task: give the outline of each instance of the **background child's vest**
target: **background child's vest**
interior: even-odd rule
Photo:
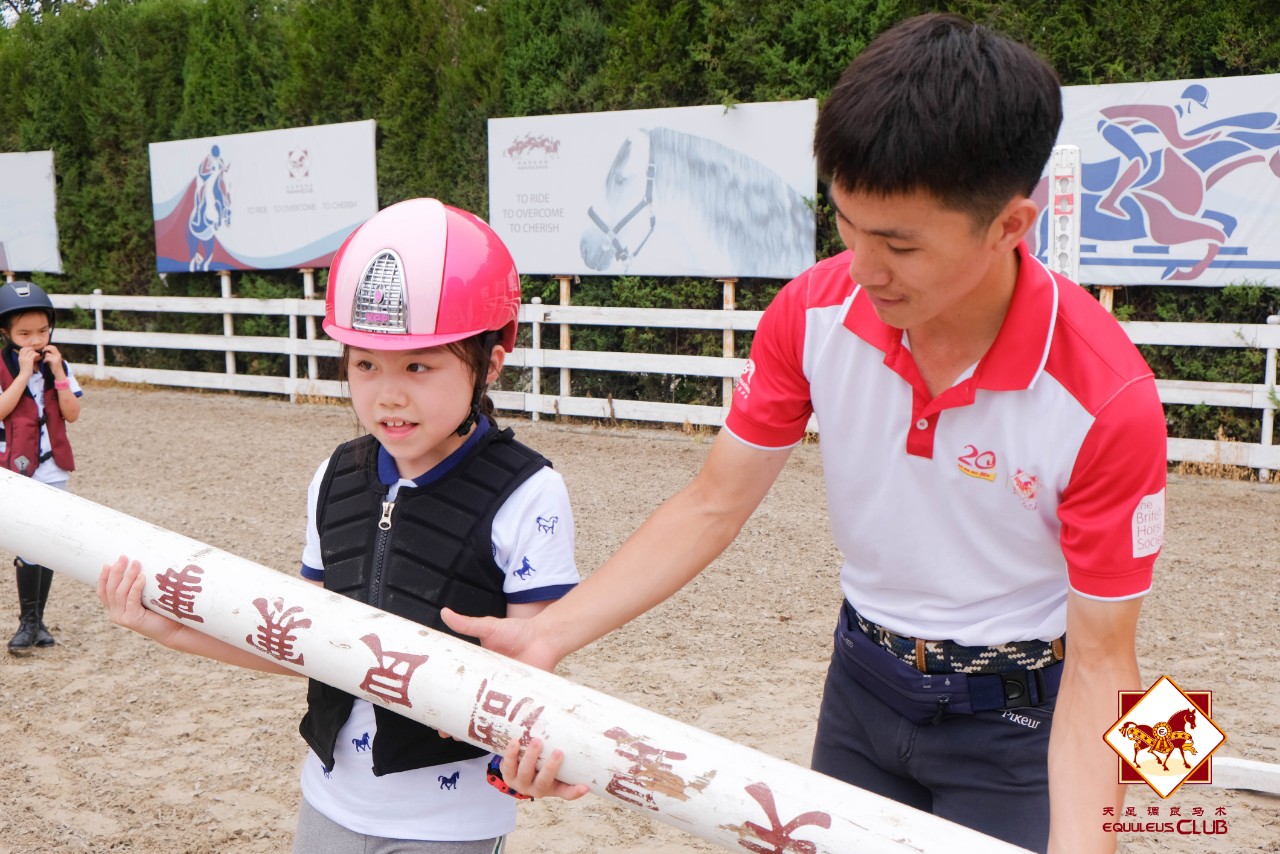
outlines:
[[[6,447],[0,462],[7,469],[31,477],[42,461],[40,454],[41,426],[47,429],[51,446],[51,456],[58,467],[67,472],[74,471],[74,460],[52,375],[44,365],[40,366],[44,381],[44,418],[41,418],[37,402],[28,389],[24,390],[12,412],[3,420],[3,430]],[[11,387],[17,373],[16,352],[11,345],[5,347],[0,363],[0,390]],[[12,357],[15,364],[9,364]]]

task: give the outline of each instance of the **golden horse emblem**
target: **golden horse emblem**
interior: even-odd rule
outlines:
[[[1138,767],[1138,754],[1145,749],[1152,753],[1160,764],[1163,770],[1168,770],[1168,761],[1174,751],[1179,751],[1186,768],[1191,768],[1186,755],[1188,751],[1193,755],[1197,754],[1191,734],[1187,731],[1196,727],[1196,709],[1188,708],[1177,712],[1167,721],[1150,726],[1127,721],[1121,726],[1120,734],[1134,742],[1133,766]],[[1160,754],[1165,755],[1162,761]]]

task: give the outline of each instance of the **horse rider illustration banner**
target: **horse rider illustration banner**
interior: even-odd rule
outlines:
[[[488,122],[490,224],[503,237],[522,273],[792,278],[814,263],[816,171],[812,150],[817,101],[780,102],[493,119]]]
[[[362,121],[149,144],[158,272],[328,267],[333,254],[355,227],[378,211],[374,120]]]
[[[1086,284],[1107,285],[1159,284],[1221,286],[1245,280],[1280,286],[1280,155],[1280,74],[1228,78],[1067,87],[1063,89],[1064,119],[1057,143],[1079,146],[1083,163],[1080,226],[1080,279]],[[1029,238],[1038,257],[1047,260],[1048,215],[1043,214]],[[1048,179],[1044,179],[1035,197],[1044,212]]]
[[[52,150],[17,153],[0,153],[0,271],[63,273],[63,269],[58,246],[54,160]]]

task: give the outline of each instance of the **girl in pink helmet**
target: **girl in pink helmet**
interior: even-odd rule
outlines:
[[[563,481],[547,460],[495,424],[487,391],[515,342],[521,287],[509,250],[481,219],[432,199],[415,199],[388,207],[357,228],[337,252],[331,266],[323,327],[343,348],[339,366],[364,435],[340,446],[319,466],[308,491],[309,517],[301,574],[325,588],[451,634],[439,616],[445,606],[471,613],[532,616],[577,584],[572,513]],[[303,803],[293,850],[312,854],[394,851],[436,854],[494,854],[515,826],[515,801],[487,752],[312,679],[300,731],[310,748],[301,775]],[[122,558],[103,570],[98,592],[114,621],[177,649],[261,670],[293,672],[141,608],[141,567]],[[523,751],[511,779],[552,781],[562,758],[556,751],[540,771],[535,770],[541,747],[536,741]]]

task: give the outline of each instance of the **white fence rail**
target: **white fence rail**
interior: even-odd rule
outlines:
[[[521,307],[520,322],[532,326],[531,347],[519,348],[506,361],[510,367],[529,370],[528,391],[496,391],[491,394],[498,409],[520,412],[622,420],[721,426],[734,381],[746,361],[733,355],[735,331],[754,331],[762,312],[734,310],[734,280],[725,280],[725,310],[688,310],[569,306],[568,280],[561,281],[561,306],[534,302]],[[81,309],[93,312],[94,328],[59,328],[57,341],[96,348],[95,363],[79,374],[131,383],[305,396],[346,397],[346,391],[338,381],[319,379],[318,359],[337,357],[340,345],[317,335],[315,318],[323,316],[323,302],[313,299],[251,299],[232,297],[149,297],[107,296],[97,291],[89,295],[52,295],[58,309]],[[1167,404],[1246,408],[1261,411],[1261,428],[1257,442],[1228,442],[1169,437],[1168,460],[1256,468],[1264,479],[1280,467],[1280,446],[1273,445],[1280,326],[1274,316],[1269,324],[1219,324],[1130,322],[1122,325],[1136,344],[1255,349],[1265,351],[1265,370],[1262,384],[1157,380],[1161,400]],[[573,370],[679,375],[722,379],[722,405],[701,405],[572,396],[570,385]],[[723,356],[692,356],[572,350],[572,328],[610,326],[717,330],[723,333]],[[226,353],[224,371],[184,371],[110,365],[107,347],[213,351]],[[223,335],[212,335],[108,330],[105,315],[110,312],[223,315]],[[235,335],[235,317],[247,315],[287,317],[288,335],[278,337]],[[237,353],[287,355],[287,376],[237,373],[235,358]],[[542,348],[542,328],[547,325],[559,327],[560,348]],[[559,373],[553,389],[543,376],[548,369]]]

